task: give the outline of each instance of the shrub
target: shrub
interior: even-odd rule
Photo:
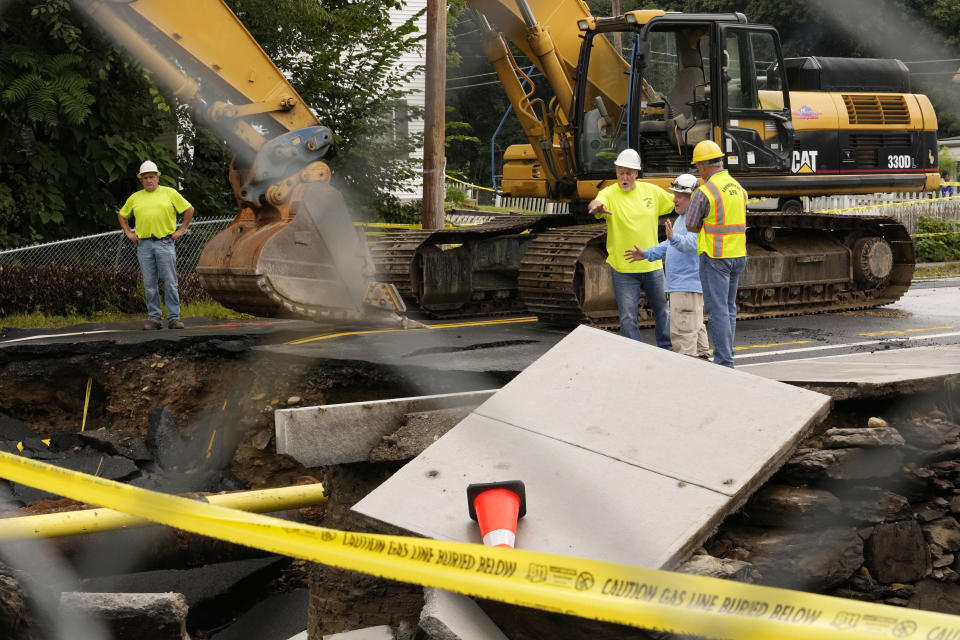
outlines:
[[[947,262],[960,260],[960,225],[955,221],[947,221],[921,216],[918,222],[918,234],[943,234],[917,238],[915,245],[918,262]]]

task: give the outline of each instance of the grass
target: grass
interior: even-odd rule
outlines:
[[[0,318],[0,326],[10,328],[60,328],[82,324],[100,324],[144,320],[147,314],[145,313],[132,315],[116,312],[98,312],[91,316],[74,315],[62,316],[57,316],[36,312],[28,314],[17,314]],[[200,317],[208,317],[218,319],[239,319],[253,317],[228,309],[213,301],[186,303],[181,306],[181,318]]]
[[[960,262],[946,262],[948,263],[924,264],[917,264],[914,274],[914,279],[928,279],[949,277],[960,275]]]
[[[35,312],[30,314],[18,314],[0,318],[0,327],[15,328],[60,328],[83,324],[101,324],[143,320],[146,313],[133,315],[116,312],[99,312],[91,316],[72,315],[66,316],[54,316]],[[181,318],[197,317],[207,317],[217,319],[244,319],[252,316],[231,310],[213,301],[186,303],[181,306]],[[934,264],[917,264],[914,274],[914,279],[927,279],[960,276],[960,261]]]

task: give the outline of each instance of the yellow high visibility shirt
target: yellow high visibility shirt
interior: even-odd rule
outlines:
[[[613,215],[600,214],[595,217],[605,219],[607,226],[606,248],[608,255],[606,262],[617,271],[623,273],[644,273],[662,269],[662,261],[640,260],[632,263],[625,260],[624,253],[636,245],[642,249],[658,244],[658,218],[673,211],[674,205],[672,194],[655,185],[636,181],[634,188],[629,191],[624,191],[617,182],[601,190],[596,197]]]
[[[135,216],[135,230],[138,238],[163,238],[173,233],[176,229],[176,216],[190,208],[190,203],[175,189],[165,186],[159,186],[153,191],[139,190],[131,195],[120,210],[119,215],[129,219],[131,215]]]
[[[713,258],[733,258],[746,256],[746,215],[747,193],[737,181],[725,169],[711,175],[707,182],[699,187],[699,191],[703,193],[709,203],[709,211],[703,221],[703,225],[698,236],[698,253],[706,253]]]

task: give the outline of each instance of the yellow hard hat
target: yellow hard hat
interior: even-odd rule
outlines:
[[[696,144],[694,150],[691,164],[695,164],[699,162],[704,162],[718,158],[722,158],[725,154],[717,143],[711,140],[704,140]]]

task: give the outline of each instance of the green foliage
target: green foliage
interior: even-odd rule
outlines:
[[[149,156],[165,168],[175,166],[173,153],[155,141],[157,134],[174,124],[169,114],[139,97],[150,86],[141,70],[122,62],[116,51],[85,27],[66,0],[10,0],[0,16],[0,148],[5,151],[0,156],[0,248],[116,228],[115,210],[136,184],[135,171],[141,160]]]
[[[946,262],[960,260],[960,225],[955,221],[947,221],[921,216],[918,222],[918,234],[932,233],[941,235],[917,238],[915,245],[918,262]]]
[[[957,161],[951,154],[948,148],[944,146],[939,146],[938,163],[941,171],[946,171],[949,177],[956,177],[956,171]]]
[[[419,14],[398,25],[391,25],[389,10],[403,7],[401,0],[328,0],[322,3],[309,0],[228,0],[229,4],[264,50],[287,75],[300,94],[335,136],[334,146],[325,159],[334,170],[334,182],[343,192],[357,219],[373,218],[378,209],[390,206],[390,194],[418,175],[420,162],[409,155],[422,145],[422,135],[405,135],[410,119],[420,116],[420,111],[406,102],[404,85],[422,71],[421,67],[400,64],[401,55],[421,51],[424,37],[414,24]]]
[[[395,224],[421,224],[423,216],[423,206],[421,198],[404,202],[394,197],[389,199],[378,211],[378,221]]]

